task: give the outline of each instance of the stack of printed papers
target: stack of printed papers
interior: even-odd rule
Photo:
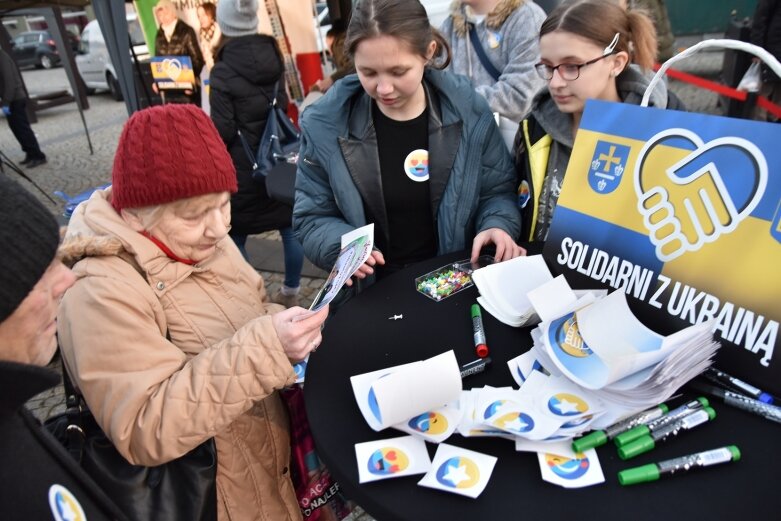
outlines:
[[[540,323],[539,312],[553,313],[573,303],[580,297],[590,295],[595,298],[606,295],[607,290],[571,290],[562,275],[554,279],[541,255],[520,257],[507,261],[490,265],[472,272],[472,278],[480,293],[477,301],[484,309],[498,320],[513,327],[521,327]],[[545,301],[545,289],[550,283],[560,289],[555,293],[557,301]],[[566,287],[567,295],[563,298],[561,288]]]
[[[586,392],[605,404],[606,412],[593,427],[605,426],[623,416],[658,404],[668,399],[684,384],[709,367],[720,344],[714,341],[712,335],[713,321],[694,325],[668,336],[659,335],[642,324],[629,309],[624,291],[616,291],[608,296],[583,306],[580,300],[554,319],[546,318],[531,335],[534,340],[533,357],[515,365],[514,377],[529,372],[529,364],[537,364],[552,374],[564,376]],[[551,293],[547,298],[556,300]]]

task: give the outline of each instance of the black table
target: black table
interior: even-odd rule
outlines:
[[[473,287],[438,303],[416,292],[413,279],[442,265],[469,256],[465,253],[430,260],[387,277],[345,304],[326,324],[320,349],[311,357],[307,370],[305,389],[306,409],[319,454],[346,494],[379,520],[443,520],[530,519],[542,521],[564,519],[622,520],[653,519],[681,520],[734,519],[781,519],[781,463],[778,459],[781,426],[711,399],[718,416],[711,422],[664,443],[652,451],[628,461],[620,460],[612,443],[597,449],[606,480],[605,484],[570,491],[542,481],[535,453],[516,453],[513,441],[495,438],[465,438],[456,433],[445,442],[499,458],[486,489],[476,500],[416,485],[422,475],[359,484],[354,444],[405,435],[391,428],[375,433],[365,422],[354,399],[349,379],[353,375],[424,359],[453,348],[460,365],[475,359],[469,310],[479,292]],[[736,444],[742,451],[742,460],[644,484],[623,488],[617,481],[617,471],[722,446]],[[515,385],[505,362],[531,348],[530,330],[507,327],[484,311],[483,318],[493,364],[485,373],[466,377],[463,388]],[[675,406],[694,395],[688,393],[672,402]],[[388,320],[388,316],[403,314],[402,320]],[[437,447],[427,443],[432,459]]]

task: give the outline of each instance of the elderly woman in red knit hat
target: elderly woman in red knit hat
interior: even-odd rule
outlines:
[[[296,381],[291,362],[301,360],[321,342],[321,327],[328,310],[313,314],[299,307],[286,309],[268,302],[262,279],[245,260],[227,233],[230,227],[230,194],[237,189],[233,163],[209,117],[192,105],[166,105],[137,112],[127,121],[121,136],[113,165],[113,187],[97,193],[77,208],[70,222],[61,252],[72,263],[78,282],[65,294],[58,317],[58,332],[65,365],[99,424],[120,452],[130,463],[154,467],[182,456],[213,436],[218,452],[217,497],[218,519],[265,520],[301,519],[288,468],[290,456],[287,413],[276,391]]]

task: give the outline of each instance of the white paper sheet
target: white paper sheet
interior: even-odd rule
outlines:
[[[354,395],[361,411],[370,427],[376,431],[405,421],[459,399],[462,388],[460,369],[452,350],[426,360],[370,373],[373,376],[359,375],[351,377]]]
[[[541,364],[536,357],[534,351],[530,350],[508,361],[507,364],[513,378],[519,386],[522,386],[533,370],[536,370],[541,372],[544,370]]]
[[[528,314],[531,310],[531,305],[526,295],[528,291],[552,279],[552,275],[541,255],[520,257],[485,267],[473,272],[472,277],[482,296],[492,302],[494,308],[498,308],[505,314],[519,317]]]

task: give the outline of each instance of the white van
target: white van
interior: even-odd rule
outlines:
[[[97,90],[108,90],[113,98],[118,101],[123,100],[114,66],[111,62],[104,38],[97,20],[93,20],[87,24],[82,32],[79,53],[75,58],[76,64],[80,74],[90,94]],[[139,61],[147,61],[150,57],[136,13],[127,15],[128,29],[134,52]]]

